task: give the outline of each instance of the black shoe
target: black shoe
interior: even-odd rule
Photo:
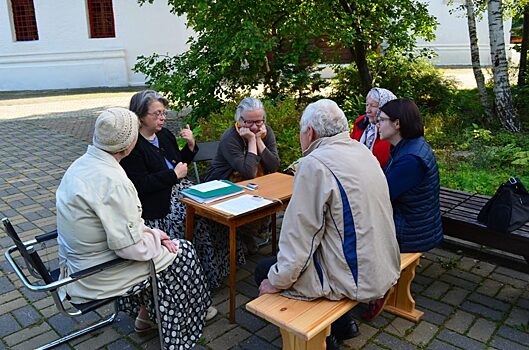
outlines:
[[[342,349],[340,345],[341,343],[342,342],[333,335],[332,334],[326,338],[326,349],[329,350],[340,350]]]
[[[360,334],[358,327],[358,326],[354,320],[352,321],[351,321],[347,327],[339,332],[336,332],[335,337],[340,341],[346,340],[349,339],[356,337]]]

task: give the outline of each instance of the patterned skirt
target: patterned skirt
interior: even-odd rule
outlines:
[[[118,299],[118,309],[128,314],[134,319],[137,315],[141,305],[146,305],[150,320],[156,321],[154,297],[158,298],[159,311],[162,322],[162,334],[164,349],[179,350],[192,349],[201,337],[207,308],[211,305],[210,295],[205,278],[193,247],[187,240],[180,240],[179,251],[173,263],[164,270],[157,273],[157,295],[153,296],[150,277],[134,286],[126,294]]]
[[[193,244],[196,250],[208,283],[211,290],[220,287],[223,281],[229,274],[229,231],[226,226],[210,221],[200,217],[196,217],[195,224],[195,229],[193,237]],[[170,212],[164,218],[158,219],[149,219],[144,221],[146,226],[158,228],[167,233],[171,239],[185,239],[186,206],[178,200],[182,197],[179,190],[187,188],[193,184],[189,181],[185,179],[178,184],[174,185],[172,190]],[[237,236],[237,245],[236,260],[238,265],[242,265],[246,262],[242,243]]]

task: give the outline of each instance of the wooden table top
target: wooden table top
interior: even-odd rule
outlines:
[[[273,201],[277,204],[277,198],[283,202],[287,202],[290,198],[292,194],[294,177],[293,176],[276,172],[249,180],[238,182],[239,185],[245,185],[251,182],[258,184],[259,188],[257,190],[253,191],[246,189],[240,194],[209,203],[200,203],[188,198],[181,198],[180,201],[195,208],[198,212],[209,212],[217,214],[226,218],[231,219],[242,216],[267,207],[267,206],[256,209],[252,211],[237,215],[229,214],[214,208],[211,206],[234,198],[243,194],[257,195]]]

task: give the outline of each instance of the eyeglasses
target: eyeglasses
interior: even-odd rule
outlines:
[[[380,123],[385,120],[391,120],[391,118],[387,117],[383,117],[379,114],[376,118],[376,122],[379,123]]]
[[[159,118],[163,116],[166,117],[167,115],[167,111],[165,110],[161,111],[151,112],[146,113],[149,115],[152,115],[156,117],[157,118]]]
[[[259,127],[263,125],[264,124],[264,120],[245,120],[244,118],[240,117],[240,119],[244,124],[249,125],[255,125]]]

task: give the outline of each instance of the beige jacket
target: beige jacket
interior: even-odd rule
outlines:
[[[125,263],[103,271],[61,288],[61,298],[66,293],[72,298],[72,303],[82,303],[89,300],[106,298],[121,295],[133,286],[149,277],[150,266],[148,260],[153,259],[157,271],[162,271],[172,263],[176,256],[160,245],[160,233],[145,227],[141,216],[142,208],[136,190],[115,158],[111,155],[93,146],[88,146],[87,152],[73,163],[66,172],[57,190],[56,195],[59,264],[62,277],[87,268],[115,259],[119,256],[132,259]]]
[[[364,302],[382,297],[389,288],[396,283],[400,274],[400,254],[396,238],[388,187],[385,177],[377,160],[365,146],[350,138],[348,133],[344,132],[334,136],[318,139],[309,146],[295,176],[292,198],[285,214],[280,235],[278,261],[270,270],[268,277],[272,285],[279,289],[283,289],[286,296],[303,299],[312,299],[320,297],[336,300],[347,298]]]

